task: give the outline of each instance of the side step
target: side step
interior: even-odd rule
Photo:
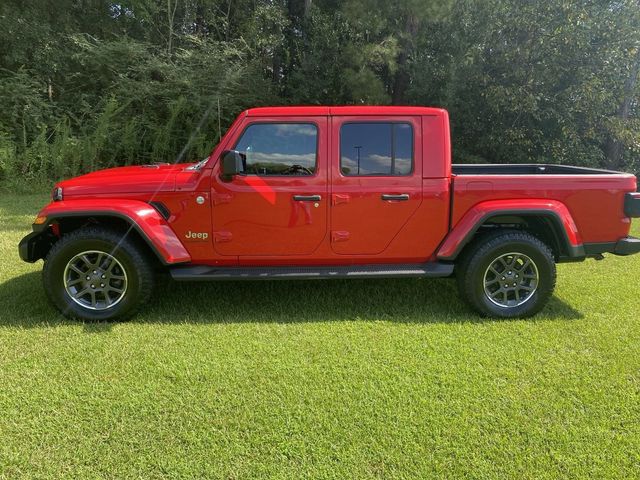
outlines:
[[[368,265],[332,266],[261,267],[219,267],[202,265],[182,266],[175,266],[170,269],[170,273],[174,280],[183,281],[253,280],[287,280],[310,279],[377,278],[437,277],[447,277],[453,273],[454,264],[434,262],[419,264],[390,264]]]

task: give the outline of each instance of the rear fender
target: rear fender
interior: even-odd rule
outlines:
[[[39,231],[41,235],[46,235],[49,230],[47,227],[58,220],[73,217],[89,218],[94,217],[111,217],[123,220],[136,230],[154,252],[162,263],[166,265],[188,262],[192,259],[187,250],[159,212],[152,206],[142,201],[122,199],[89,199],[85,200],[72,200],[53,202],[48,205],[39,213],[38,217],[46,217],[46,221],[41,225],[34,225],[34,232],[29,236],[32,242],[37,242]],[[33,262],[39,258],[24,259]]]
[[[448,261],[455,260],[462,250],[472,239],[480,227],[495,217],[506,215],[520,217],[535,217],[549,219],[561,234],[560,240],[569,258],[576,259],[585,258],[585,251],[576,225],[567,207],[559,201],[543,199],[528,199],[524,200],[499,200],[482,202],[477,204],[466,213],[449,233],[436,253],[438,259]]]

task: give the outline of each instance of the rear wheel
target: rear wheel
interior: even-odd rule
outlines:
[[[104,227],[88,227],[69,233],[56,242],[47,256],[43,271],[43,281],[46,292],[51,302],[67,317],[88,320],[107,320],[124,319],[132,315],[151,295],[154,285],[154,274],[151,262],[147,257],[145,252],[123,234]]]
[[[542,309],[552,294],[555,286],[556,272],[553,254],[547,245],[528,233],[511,230],[505,230],[486,235],[470,246],[457,267],[457,279],[460,292],[475,309],[485,316],[490,316],[507,318],[532,316]]]

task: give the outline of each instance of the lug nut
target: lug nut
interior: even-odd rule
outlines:
[[[106,277],[105,273],[104,275],[103,273],[101,276],[102,279],[105,279]]]
[[[92,273],[97,274],[97,271],[95,270],[92,271],[94,272]]]
[[[508,288],[508,284],[505,284],[504,287],[507,288]]]
[[[95,285],[93,284],[91,284],[91,288],[94,288],[95,290]]]
[[[510,271],[507,273],[510,275],[513,273]],[[95,273],[95,272],[94,271],[94,273]]]
[[[100,284],[101,288],[104,288],[106,286],[104,285],[106,284],[102,283]]]
[[[515,278],[519,278],[518,273],[517,275],[516,273]]]
[[[87,281],[90,280],[90,276],[87,276],[86,279]]]
[[[500,279],[505,280],[506,278],[504,276]],[[88,278],[87,277],[87,279],[88,279]]]
[[[513,283],[513,285],[515,288],[517,284],[515,283]]]

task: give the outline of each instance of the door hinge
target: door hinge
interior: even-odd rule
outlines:
[[[331,241],[335,243],[339,242],[348,241],[351,234],[347,231],[332,231],[331,236]]]
[[[218,243],[222,243],[229,242],[232,240],[232,233],[228,231],[215,231],[217,232],[213,232],[213,234],[214,242]]]
[[[233,197],[231,194],[213,193],[211,197],[214,205],[224,204],[225,203],[230,203]]]
[[[332,205],[336,205],[344,203],[349,203],[350,199],[350,195],[346,194],[333,194],[332,197]]]

